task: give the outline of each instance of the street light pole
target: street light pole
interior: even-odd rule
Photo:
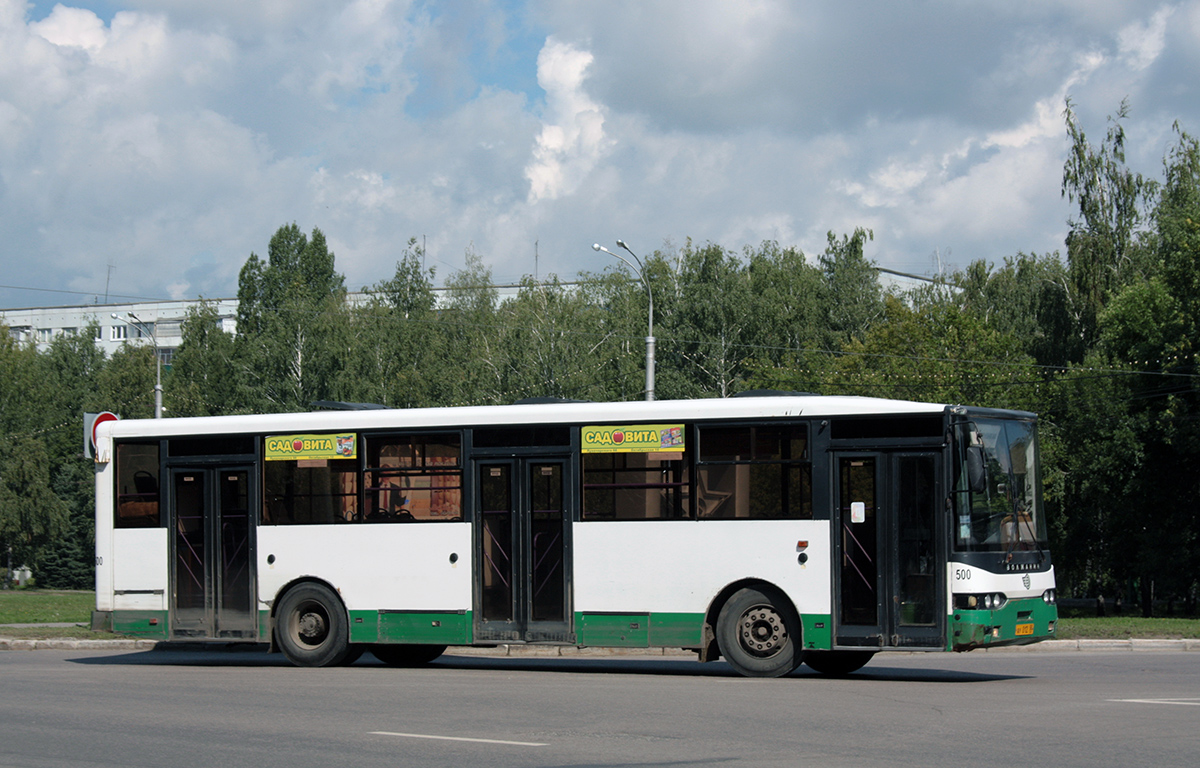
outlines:
[[[635,261],[631,262],[623,256],[613,252],[597,243],[593,244],[593,250],[603,252],[620,260],[632,268],[643,283],[647,291],[648,299],[648,330],[646,338],[646,390],[645,400],[650,401],[655,400],[655,340],[653,330],[654,313],[652,292],[645,272],[645,268],[638,256],[619,238],[616,242],[618,246],[629,253]]]
[[[161,379],[161,361],[155,328],[139,318],[132,312],[128,312],[128,317],[133,319],[133,324],[115,313],[110,316],[115,319],[144,328],[149,331],[153,342],[156,361],[155,407],[154,418],[161,419],[163,411],[163,391]]]

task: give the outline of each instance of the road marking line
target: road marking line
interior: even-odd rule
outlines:
[[[1163,699],[1110,699],[1109,702],[1130,703],[1157,704],[1169,704],[1189,706],[1200,706],[1200,698],[1165,698]]]
[[[537,747],[550,745],[546,743],[542,743],[463,737],[394,732],[376,731],[369,734],[374,735],[381,735],[423,739],[494,744]]]

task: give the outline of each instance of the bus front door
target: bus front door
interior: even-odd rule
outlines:
[[[835,646],[866,648],[895,647],[943,647],[945,643],[945,576],[938,542],[942,540],[937,471],[942,456],[935,452],[870,453],[838,454],[834,460],[837,473],[835,526],[839,527],[835,542],[840,563],[835,582]]]
[[[253,529],[250,500],[255,498],[251,485],[255,476],[250,466],[216,468],[176,468],[171,471],[172,527],[172,581],[171,632],[173,637],[257,638],[253,564]]]
[[[571,622],[568,572],[570,527],[564,483],[567,461],[560,459],[511,458],[475,462],[477,487],[475,517],[477,561],[474,636],[476,641],[575,643]]]

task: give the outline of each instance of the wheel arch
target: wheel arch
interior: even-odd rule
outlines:
[[[776,594],[782,600],[783,606],[791,611],[797,631],[802,631],[802,624],[799,610],[787,592],[774,583],[761,578],[747,577],[730,583],[723,587],[711,601],[705,615],[702,631],[702,645],[699,651],[701,661],[716,660],[720,655],[716,639],[716,629],[719,616],[725,605],[734,594],[743,589],[748,588]],[[801,637],[797,647],[803,648]]]
[[[268,618],[268,634],[269,642],[268,653],[274,653],[279,652],[276,637],[276,627],[278,606],[285,595],[293,589],[304,584],[315,584],[323,586],[330,590],[337,598],[346,617],[347,622],[349,622],[349,613],[340,590],[327,580],[312,575],[303,575],[295,578],[281,586],[276,592],[271,603]]]

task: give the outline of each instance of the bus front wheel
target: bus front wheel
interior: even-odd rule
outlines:
[[[732,595],[719,614],[716,633],[719,648],[726,661],[742,675],[756,677],[778,677],[792,672],[801,663],[799,622],[790,606],[777,592],[743,588]]]
[[[334,592],[322,584],[306,583],[292,588],[283,596],[278,607],[276,627],[276,640],[285,657],[297,666],[318,667],[339,665],[347,658],[351,650],[348,641],[348,623],[345,610]]]

